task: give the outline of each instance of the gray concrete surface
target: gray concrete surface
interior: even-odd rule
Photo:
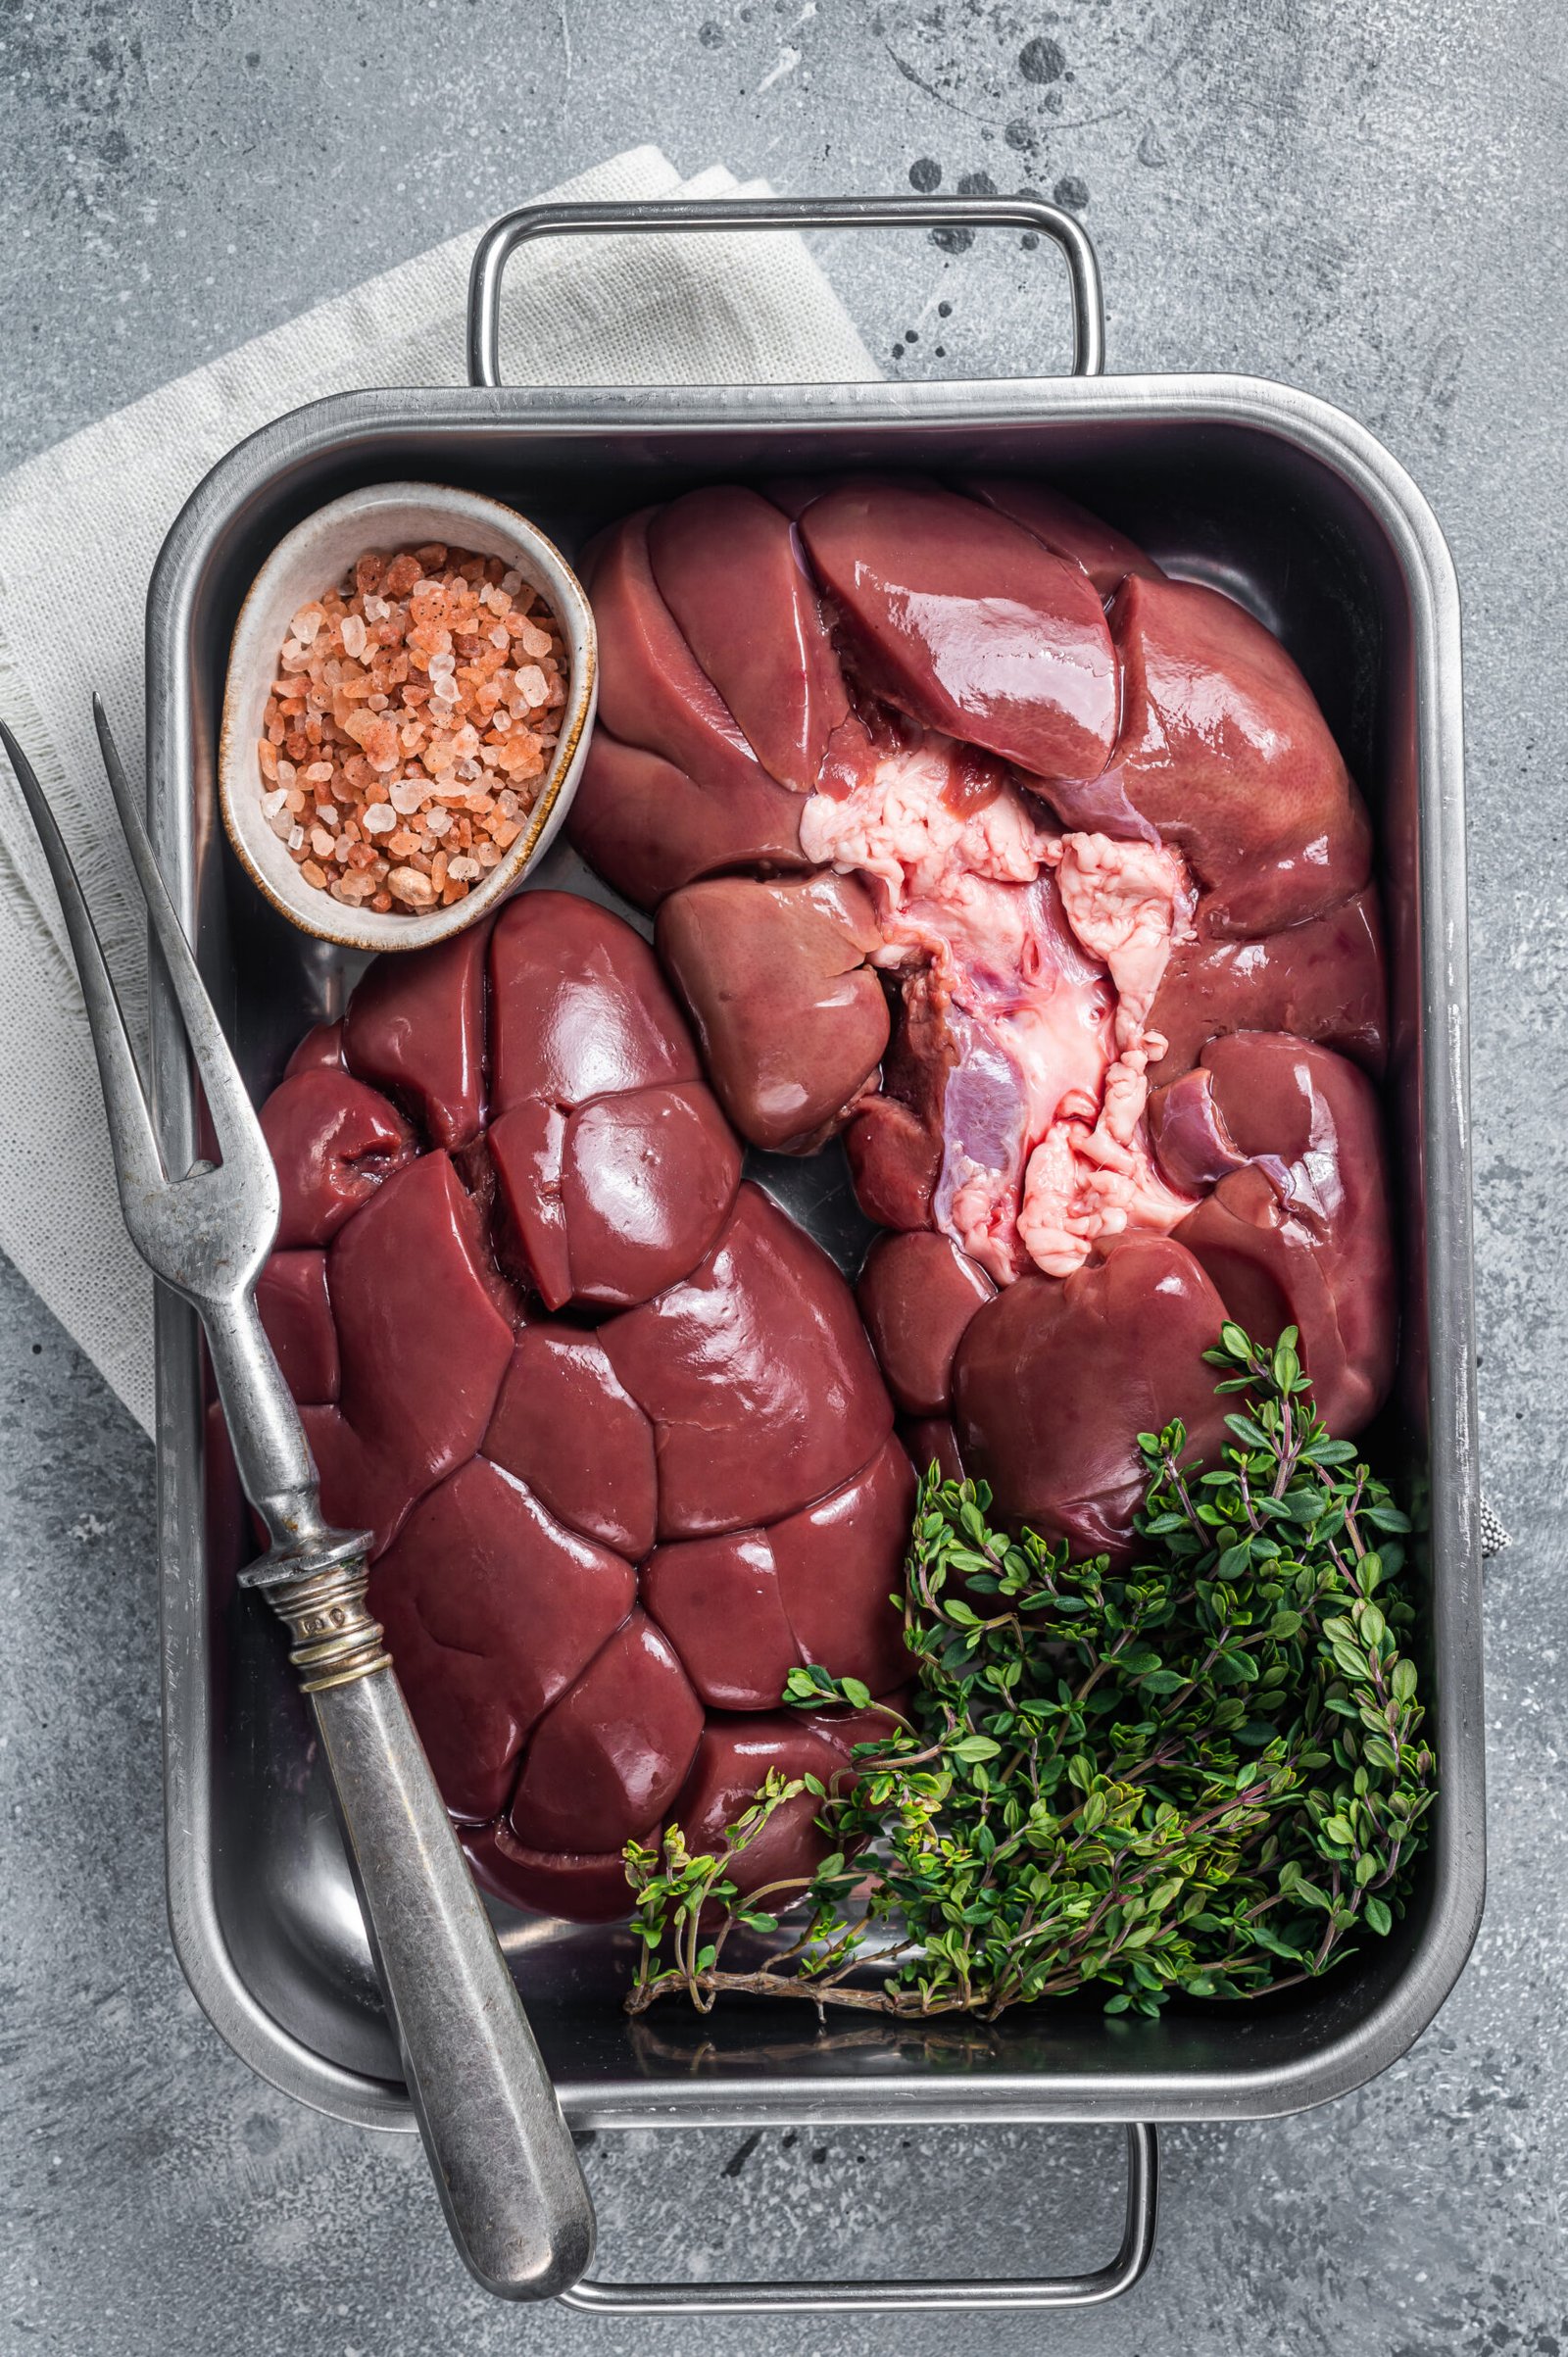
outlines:
[[[1145,2285],[1115,2309],[1072,2319],[617,2326],[490,2307],[450,2257],[416,2150],[323,2123],[257,2084],[205,2028],[172,1962],[163,1922],[151,1572],[152,1452],[24,1286],[0,1272],[4,1943],[0,2348],[70,2357],[418,2357],[498,2350],[1083,2351],[1401,2357],[1568,2347],[1559,2189],[1568,2168],[1564,2069],[1568,1614],[1563,1586],[1564,873],[1562,683],[1568,606],[1563,404],[1567,35],[1560,0],[1064,0],[1056,10],[989,0],[0,0],[0,463],[7,463],[247,335],[616,148],[652,136],[688,170],[717,155],[789,190],[1035,185],[1084,209],[1106,267],[1112,367],[1228,367],[1297,380],[1359,413],[1416,472],[1452,540],[1466,599],[1475,991],[1475,1112],[1487,1480],[1519,1541],[1490,1576],[1488,1652],[1493,1877],[1487,1927],[1460,1989],[1405,2063],[1345,2104],[1287,2123],[1168,2134],[1162,2246]],[[618,2271],[830,2269],[1082,2262],[1111,2236],[1115,2138],[1079,2133],[598,2138],[588,2161]],[[889,370],[1054,365],[1064,338],[1054,272],[1004,238],[950,255],[919,239],[831,245],[824,260]]]

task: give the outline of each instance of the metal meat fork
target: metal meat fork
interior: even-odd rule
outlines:
[[[255,1307],[254,1287],[278,1227],[279,1191],[270,1153],[132,801],[101,703],[93,699],[97,731],[117,810],[208,1103],[221,1161],[198,1160],[182,1178],[168,1175],[115,987],[72,862],[36,775],[3,721],[0,735],[50,866],[74,954],[101,1076],[123,1215],[133,1244],[155,1273],[200,1313],[242,1482],[272,1542],[240,1581],[264,1590],[294,1637],[292,1652],[334,1784],[355,1880],[423,2139],[455,2240],[477,2280],[503,2297],[556,2296],[582,2276],[593,2254],[594,2213],[573,2145],[506,1962],[465,1863],[366,1597],[368,1533],[339,1531],[324,1521],[306,1434]]]

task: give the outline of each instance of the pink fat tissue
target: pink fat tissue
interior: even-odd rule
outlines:
[[[876,749],[847,792],[812,794],[801,814],[801,845],[808,858],[863,878],[873,893],[885,945],[872,961],[895,972],[922,967],[957,1057],[946,1087],[944,1166],[934,1207],[940,1224],[1002,1283],[1032,1263],[1053,1276],[1071,1274],[1102,1241],[1131,1228],[1168,1232],[1197,1201],[1168,1187],[1155,1169],[1146,1134],[1147,1069],[1166,1046],[1147,1024],[1173,944],[1190,938],[1194,894],[1182,859],[1166,846],[1054,829],[1044,807],[1000,763],[979,771],[973,752],[933,731],[894,750]]]

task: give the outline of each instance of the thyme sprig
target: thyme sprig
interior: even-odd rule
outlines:
[[[1109,2013],[1156,2014],[1171,1994],[1242,1999],[1316,1978],[1401,1913],[1436,1777],[1407,1642],[1414,1615],[1402,1579],[1407,1519],[1350,1444],[1332,1440],[1315,1415],[1292,1329],[1268,1351],[1228,1323],[1214,1351],[1218,1391],[1238,1397],[1218,1465],[1191,1463],[1183,1425],[1139,1437],[1147,1480],[1137,1562],[1126,1571],[990,1527],[986,1485],[924,1479],[906,1569],[905,1635],[916,1668],[910,1703],[830,1782],[772,1773],[712,1852],[690,1853],[679,1827],[624,1852],[642,1956],[628,2009],[682,1990],[701,2011],[731,1990],[915,2016],[970,2011],[992,2019],[1017,2003],[1093,1988]],[[777,1810],[808,1793],[831,1849],[817,1871],[740,1896],[733,1867]],[[864,1686],[815,1666],[791,1673],[786,1699],[803,1707],[874,1707]],[[771,1938],[796,1908],[794,1935],[744,1966],[724,1961],[738,1930]]]

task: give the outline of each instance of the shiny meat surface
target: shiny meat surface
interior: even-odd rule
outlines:
[[[956,1435],[965,1470],[991,1484],[998,1512],[1084,1552],[1127,1557],[1132,1514],[1145,1486],[1135,1437],[1182,1416],[1200,1451],[1219,1438],[1224,1402],[1214,1399],[1212,1371],[1201,1361],[1225,1315],[1223,1300],[1192,1253],[1169,1238],[1131,1236],[1061,1282],[1035,1273],[1008,1288],[973,1318],[957,1348],[954,1378]]]
[[[890,1008],[869,958],[883,938],[866,889],[853,878],[818,874],[797,880],[733,877],[698,882],[671,894],[660,908],[656,937],[659,956],[689,1009],[710,1078],[732,1123],[754,1144],[772,1151],[810,1152],[838,1130],[878,1068],[890,1039]]]
[[[743,1137],[800,1153],[841,1128],[861,1208],[895,1235],[872,1252],[859,1297],[912,1449],[985,1474],[1010,1509],[1081,1543],[1125,1547],[1137,1493],[1135,1432],[1208,1397],[1200,1350],[1227,1311],[1266,1336],[1293,1321],[1333,1428],[1357,1431],[1385,1397],[1398,1329],[1384,1147],[1369,1085],[1389,1056],[1384,956],[1366,812],[1309,688],[1285,648],[1232,599],[1177,578],[1057,488],[1016,477],[861,477],[702,491],[610,531],[600,645],[613,729],[667,770],[589,772],[571,818],[579,849],[658,914],[661,958],[696,1022],[709,1074]],[[876,925],[808,923],[813,877],[858,888]],[[892,1030],[874,1070],[871,984],[886,994]],[[1098,1373],[1081,1401],[1068,1397],[1086,1335]],[[649,649],[665,659],[659,695],[648,683]],[[976,1301],[952,1275],[961,1265],[988,1297]]]
[[[1117,667],[1099,593],[1086,574],[993,508],[912,480],[830,490],[805,510],[799,526],[808,559],[840,621],[858,680],[913,720],[986,749],[1045,780],[1098,775],[1113,749],[1117,715]]]
[[[751,1751],[846,1763],[828,1721],[807,1728],[777,1706],[789,1668],[823,1659],[887,1693],[906,1676],[895,1592],[913,1503],[914,1477],[851,1291],[819,1248],[740,1172],[740,1153],[651,949],[619,919],[574,896],[535,892],[449,949],[386,959],[368,970],[342,1026],[318,1033],[264,1109],[291,1221],[258,1290],[262,1311],[307,1420],[329,1517],[372,1531],[371,1593],[423,1740],[477,1872],[504,1897],[587,1917],[626,1911],[620,1845],[651,1835],[687,1787],[711,1809],[741,1756],[712,1714],[743,1710]],[[796,1811],[771,1834],[768,1857],[808,1862],[818,1851],[808,1813]],[[398,1103],[353,1067],[361,1056]]]

